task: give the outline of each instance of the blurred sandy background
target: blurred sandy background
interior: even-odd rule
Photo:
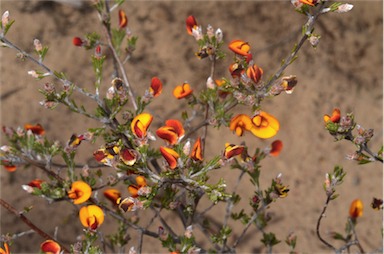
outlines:
[[[321,35],[321,42],[316,50],[306,43],[295,62],[284,73],[297,75],[299,83],[292,95],[282,94],[272,100],[266,100],[263,105],[264,110],[274,115],[280,120],[281,130],[275,138],[284,141],[284,149],[279,157],[266,159],[263,163],[261,180],[262,186],[267,187],[273,177],[282,172],[284,183],[290,186],[289,196],[271,205],[272,220],[266,230],[276,233],[278,239],[284,241],[289,232],[294,231],[298,235],[297,251],[301,253],[325,253],[330,251],[316,238],[316,222],[325,200],[325,195],[322,186],[326,172],[331,172],[336,164],[343,165],[347,173],[344,184],[337,189],[340,196],[335,203],[331,203],[321,229],[324,236],[328,239],[327,233],[332,231],[343,232],[350,203],[356,198],[360,198],[365,205],[364,216],[360,218],[357,227],[358,236],[366,251],[372,251],[382,246],[382,214],[371,209],[369,205],[373,197],[382,198],[383,182],[382,164],[376,163],[361,166],[345,159],[345,155],[354,151],[353,145],[345,141],[336,143],[324,128],[322,115],[331,112],[334,107],[339,107],[343,113],[354,112],[357,122],[366,128],[374,128],[375,135],[371,143],[372,150],[377,151],[383,140],[383,6],[381,1],[359,1],[349,14],[331,14],[321,17],[314,32]],[[301,26],[306,21],[305,17],[295,12],[289,1],[128,1],[122,7],[129,17],[129,25],[134,35],[139,37],[137,48],[131,60],[125,66],[136,93],[142,95],[150,83],[151,76],[158,75],[165,85],[163,93],[149,108],[156,118],[150,129],[154,131],[169,117],[180,118],[180,108],[186,106],[171,96],[173,87],[188,80],[195,90],[203,89],[209,73],[209,62],[196,59],[193,54],[197,47],[185,30],[185,17],[193,14],[204,30],[208,24],[223,30],[226,46],[232,39],[242,39],[250,43],[255,62],[263,68],[265,77],[272,75],[278,68],[281,60],[286,57],[299,37]],[[85,4],[81,9],[46,1],[1,1],[1,14],[7,9],[16,22],[6,37],[30,53],[33,49],[33,39],[37,38],[50,47],[45,63],[53,69],[65,72],[70,80],[85,88],[92,89],[94,76],[90,60],[91,53],[72,45],[72,38],[93,31],[100,31],[96,12]],[[38,68],[29,62],[22,62],[16,58],[14,50],[1,48],[0,94],[1,98],[1,125],[17,127],[29,123],[40,123],[46,128],[46,137],[65,143],[73,133],[81,133],[92,127],[97,127],[97,123],[74,114],[60,106],[52,112],[39,106],[42,96],[38,91],[47,80],[37,81],[27,75],[27,71]],[[35,178],[47,178],[39,170],[32,168],[20,169],[12,174],[1,169],[1,197],[19,209],[33,205],[34,209],[26,215],[48,233],[53,234],[57,224],[57,237],[69,246],[83,231],[73,207],[67,204],[49,205],[39,198],[29,196],[20,186]],[[239,143],[244,139],[252,152],[256,147],[265,148],[272,140],[263,141],[249,134],[239,139],[226,128],[219,129],[209,129],[206,155],[207,159],[223,150],[225,142]],[[37,253],[43,239],[34,233],[16,240],[12,247],[14,253]],[[18,218],[1,208],[1,234],[22,232],[29,229]],[[262,235],[254,227],[238,249],[239,253],[265,252],[260,241]],[[239,173],[227,170],[213,174],[212,182],[221,177],[226,179],[230,190]],[[247,204],[253,192],[248,179],[244,179],[239,191],[244,200],[241,204]],[[166,252],[158,242],[145,238],[144,252]],[[87,144],[80,146],[80,160],[86,161],[98,147]],[[229,75],[227,69],[231,56],[218,65],[217,78]],[[110,85],[111,65],[105,68],[104,92]],[[214,218],[219,222],[223,220],[224,206],[214,208]],[[273,251],[282,253],[290,251],[283,241]],[[111,218],[106,218],[105,231],[113,230]],[[243,108],[242,112],[250,114],[249,109]],[[117,23],[117,12],[112,22]],[[336,247],[341,244],[330,240]],[[133,240],[128,246],[137,244]],[[93,105],[84,101],[85,106]],[[232,224],[236,229],[240,224]]]

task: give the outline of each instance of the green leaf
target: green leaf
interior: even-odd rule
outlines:
[[[278,244],[279,242],[280,244],[280,240],[277,239],[274,233],[270,232],[272,233],[263,233],[263,239],[261,239],[261,241],[266,247],[270,247]]]

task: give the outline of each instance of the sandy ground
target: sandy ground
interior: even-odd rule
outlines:
[[[354,151],[353,145],[346,142],[335,143],[324,129],[322,115],[331,112],[334,107],[339,107],[343,113],[354,112],[357,122],[367,128],[372,128],[376,131],[371,146],[376,151],[383,139],[383,74],[382,70],[383,6],[381,1],[354,2],[354,10],[346,14],[331,14],[321,18],[315,28],[316,33],[321,35],[321,42],[316,50],[305,44],[297,61],[286,70],[286,74],[296,74],[300,83],[292,95],[282,95],[264,102],[263,109],[280,119],[281,129],[276,137],[284,142],[284,149],[279,157],[266,159],[263,163],[261,182],[265,188],[275,176],[281,172],[285,183],[290,187],[289,195],[271,206],[272,220],[266,231],[276,233],[278,239],[283,240],[293,230],[298,236],[297,251],[301,253],[325,253],[330,251],[316,238],[316,222],[325,199],[322,185],[325,173],[331,171],[336,164],[343,165],[347,173],[344,184],[337,189],[341,197],[330,206],[321,229],[323,234],[334,231],[343,232],[350,202],[359,197],[365,205],[364,216],[359,219],[357,230],[360,240],[366,251],[372,251],[382,246],[382,214],[371,209],[369,205],[373,197],[382,197],[383,181],[382,164],[376,163],[360,166],[344,158],[346,154]],[[234,39],[243,39],[250,43],[256,63],[263,68],[265,77],[269,77],[278,69],[280,61],[288,54],[299,37],[301,25],[305,23],[305,17],[296,13],[289,2],[277,2],[251,1],[237,2],[133,1],[124,4],[123,8],[128,15],[130,28],[139,38],[136,52],[126,67],[131,82],[136,92],[142,95],[152,76],[158,75],[165,84],[163,94],[149,107],[156,119],[151,127],[153,131],[169,117],[180,117],[180,108],[186,106],[172,98],[171,93],[175,86],[187,80],[197,90],[203,89],[209,73],[209,63],[192,56],[196,48],[193,38],[186,34],[184,20],[191,13],[203,27],[209,24],[223,30],[226,43]],[[33,38],[38,38],[51,48],[46,59],[46,64],[56,70],[65,72],[70,79],[80,86],[91,89],[94,81],[92,68],[89,62],[90,53],[71,45],[72,37],[99,30],[96,13],[90,8],[76,9],[70,6],[40,1],[1,1],[1,13],[8,9],[16,21],[8,37],[19,46],[29,52],[33,50]],[[42,98],[38,91],[44,83],[33,80],[26,71],[37,68],[32,63],[19,61],[12,50],[1,48],[1,125],[17,127],[29,123],[41,123],[46,129],[48,138],[65,143],[73,133],[83,133],[87,128],[95,127],[96,123],[72,113],[62,107],[54,111],[45,110],[39,104]],[[57,237],[69,246],[81,232],[81,225],[71,206],[63,203],[51,205],[36,197],[30,196],[19,187],[34,178],[47,178],[38,169],[29,168],[10,173],[1,170],[1,197],[20,210],[33,205],[34,209],[26,215],[48,233],[53,234],[57,225]],[[225,142],[240,143],[243,139],[253,151],[256,147],[264,148],[270,143],[250,135],[238,138],[225,127],[218,130],[209,128],[206,154],[208,158],[221,152]],[[14,253],[37,252],[42,239],[37,234],[28,234],[15,241],[12,247]],[[1,233],[19,233],[28,229],[19,219],[1,209]],[[251,253],[265,252],[260,242],[261,233],[253,228],[238,249],[239,253]],[[230,190],[239,173],[227,170],[212,176],[212,182],[221,177],[227,180]],[[248,180],[244,179],[239,191],[245,205],[253,192]],[[145,238],[144,252],[164,252],[159,243]],[[79,160],[87,160],[96,147],[86,144],[81,147]],[[228,76],[227,67],[230,60],[229,56],[218,68],[217,77]],[[219,205],[214,211],[214,218],[222,222],[225,209]],[[284,242],[273,250],[281,253],[290,251]],[[112,219],[106,218],[105,231],[113,230]],[[110,77],[106,75],[104,91],[109,87]],[[239,224],[232,224],[235,229],[234,236],[239,234]],[[111,67],[107,66],[105,72],[110,75]],[[243,108],[242,112],[250,114],[249,109]],[[85,106],[93,105],[84,101]]]

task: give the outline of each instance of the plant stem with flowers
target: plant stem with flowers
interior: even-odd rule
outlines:
[[[283,141],[275,140],[265,149],[257,148],[253,154],[249,154],[246,144],[226,144],[223,152],[209,160],[205,158],[206,142],[212,142],[207,134],[209,127],[228,126],[238,137],[248,132],[261,139],[273,138],[280,129],[279,121],[272,115],[262,110],[261,103],[265,98],[271,98],[283,92],[291,93],[298,82],[295,76],[281,77],[285,69],[295,60],[300,49],[307,40],[315,47],[318,38],[313,32],[315,23],[320,15],[330,12],[341,12],[352,9],[351,5],[313,0],[292,1],[297,11],[307,16],[301,39],[269,81],[263,81],[263,69],[254,62],[249,43],[242,40],[232,40],[227,47],[234,53],[229,78],[214,79],[218,62],[225,56],[222,30],[208,26],[205,34],[193,15],[186,18],[186,27],[188,34],[194,37],[199,48],[195,54],[199,59],[209,58],[211,66],[205,89],[198,94],[187,81],[175,87],[173,94],[177,99],[186,100],[191,107],[192,113],[182,112],[183,123],[176,119],[168,119],[155,133],[164,143],[158,148],[154,145],[155,135],[149,130],[154,117],[145,111],[147,106],[161,94],[163,84],[159,77],[153,77],[148,88],[141,97],[134,92],[124,65],[134,51],[137,38],[132,35],[128,27],[128,19],[123,10],[118,10],[119,26],[116,30],[111,24],[112,12],[124,1],[118,1],[110,8],[111,1],[101,0],[94,4],[104,30],[104,42],[101,36],[95,33],[87,34],[85,39],[76,37],[72,40],[74,45],[94,52],[92,62],[96,74],[95,93],[89,92],[67,79],[64,74],[54,71],[42,62],[49,49],[41,45],[40,41],[33,40],[37,58],[21,49],[5,37],[14,22],[9,20],[9,11],[2,15],[0,40],[2,45],[15,50],[45,71],[30,71],[29,74],[38,80],[50,77],[63,83],[60,92],[54,84],[47,83],[41,91],[45,98],[41,104],[50,110],[61,104],[81,115],[97,120],[101,124],[79,135],[73,134],[65,145],[46,140],[42,125],[29,125],[16,129],[4,127],[4,132],[9,141],[9,145],[1,147],[1,164],[10,171],[15,171],[17,167],[30,165],[42,169],[51,179],[47,181],[36,179],[22,187],[29,193],[44,198],[52,202],[64,201],[72,203],[84,228],[83,239],[71,245],[71,252],[98,253],[118,250],[124,253],[130,237],[127,233],[128,228],[135,230],[139,241],[129,249],[130,253],[143,252],[144,235],[158,239],[172,253],[222,252],[234,254],[253,224],[263,234],[261,241],[268,253],[273,253],[273,247],[280,242],[275,234],[266,230],[270,215],[267,209],[278,200],[287,196],[290,188],[282,182],[282,173],[275,177],[267,188],[262,189],[260,183],[260,162],[268,156],[277,156],[283,148]],[[92,154],[98,168],[110,167],[115,171],[105,179],[101,170],[91,172],[88,165],[82,165],[80,173],[76,173],[76,152],[82,142],[93,142],[99,137],[104,137],[104,145],[96,148]],[[327,200],[317,224],[317,232],[320,240],[335,251],[339,251],[320,236],[319,227],[329,202],[335,198],[334,187],[341,183],[345,173],[338,166],[332,174],[327,175],[326,186]],[[211,173],[228,165],[240,172],[232,193],[228,193],[225,179],[221,178],[215,184],[208,181]],[[106,60],[102,49],[111,52],[114,69],[113,80],[105,96],[100,95],[103,66]],[[235,213],[234,208],[241,199],[237,191],[246,176],[255,187],[248,208]],[[26,223],[35,231],[48,240],[41,245],[41,251],[54,253],[69,252],[63,245],[56,242],[32,223]],[[353,138],[355,144],[374,158],[383,161],[379,154],[375,155],[367,148],[367,143],[372,136],[360,127],[358,135],[366,139]],[[119,225],[117,232],[104,239],[100,226],[104,223],[105,216],[112,216]],[[98,103],[96,111],[92,114],[71,97],[75,91]],[[222,222],[208,224],[211,209],[220,203],[226,203],[226,211]],[[162,213],[167,210],[172,211],[181,221],[184,232],[180,234],[173,223],[164,219]],[[127,218],[128,214],[138,214],[145,209],[153,211],[153,215],[145,226],[138,220]],[[251,117],[244,113],[233,116],[230,111],[240,104],[248,105],[252,113]],[[363,251],[356,236],[353,225],[345,245],[340,250],[356,244]],[[194,234],[194,228],[200,229],[210,245],[206,251]],[[328,130],[337,130],[335,135],[339,135],[339,123],[330,117],[325,121]],[[230,221],[243,223],[243,228],[237,237],[230,225]],[[291,232],[286,241],[293,253],[296,243],[296,237]],[[201,199],[205,196],[210,202],[209,206],[200,213]],[[129,196],[112,187],[116,185],[126,186]],[[94,193],[102,189],[108,204]],[[149,229],[155,222],[161,224],[156,232]],[[12,207],[2,198],[0,204],[8,209]],[[5,243],[0,252],[8,252],[8,243]],[[58,159],[65,160],[65,165],[57,164]],[[345,139],[353,140],[350,135],[344,135]],[[192,127],[196,119],[203,119]],[[349,242],[353,234],[355,239]],[[16,209],[9,209],[15,214]]]

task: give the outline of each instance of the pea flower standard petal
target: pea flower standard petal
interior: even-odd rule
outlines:
[[[273,116],[263,111],[260,111],[259,114],[255,115],[252,119],[253,126],[250,131],[257,137],[267,139],[265,138],[270,138],[276,135],[279,130],[280,126],[278,120]]]
[[[193,160],[198,161],[203,161],[203,154],[201,142],[201,138],[199,136],[193,146],[190,156]]]
[[[56,242],[52,240],[45,240],[40,246],[40,248],[43,253],[52,254],[59,254],[61,250],[61,249],[60,245]]]
[[[147,130],[153,119],[153,117],[151,114],[147,113],[141,113],[134,118],[131,123],[131,129],[134,134],[137,138],[141,139],[145,138],[147,134]]]
[[[160,147],[160,151],[163,156],[167,162],[169,166],[172,170],[176,168],[178,163],[177,164],[177,159],[180,157],[178,153],[172,149],[167,147]]]
[[[192,94],[193,90],[191,88],[189,83],[184,82],[182,85],[176,86],[174,90],[173,91],[173,95],[178,99],[186,98],[187,97]]]
[[[252,64],[254,65],[248,67],[246,71],[247,76],[256,84],[261,80],[263,74],[263,70],[255,64]]]
[[[271,147],[269,153],[269,155],[274,156],[278,156],[283,148],[283,142],[279,140],[274,140],[276,141],[272,142]]]
[[[350,206],[349,213],[350,218],[354,220],[363,215],[363,204],[361,200],[360,199],[357,199],[353,200]]]
[[[130,166],[134,165],[136,161],[139,156],[138,152],[136,150],[127,148],[124,148],[120,150],[119,155],[120,160],[125,164],[129,166]]]
[[[104,219],[104,214],[101,208],[96,205],[89,205],[81,208],[79,212],[79,217],[81,222],[83,226],[92,230],[95,230],[103,223]]]
[[[68,192],[68,197],[71,199],[73,199],[73,203],[76,204],[80,204],[85,202],[91,197],[92,191],[91,187],[86,183],[82,181],[75,181],[74,183],[73,181],[71,188]]]
[[[242,136],[244,131],[245,130],[249,131],[253,128],[253,124],[251,118],[247,115],[243,114],[239,114],[231,119],[230,124],[230,130],[235,132],[237,136]]]

